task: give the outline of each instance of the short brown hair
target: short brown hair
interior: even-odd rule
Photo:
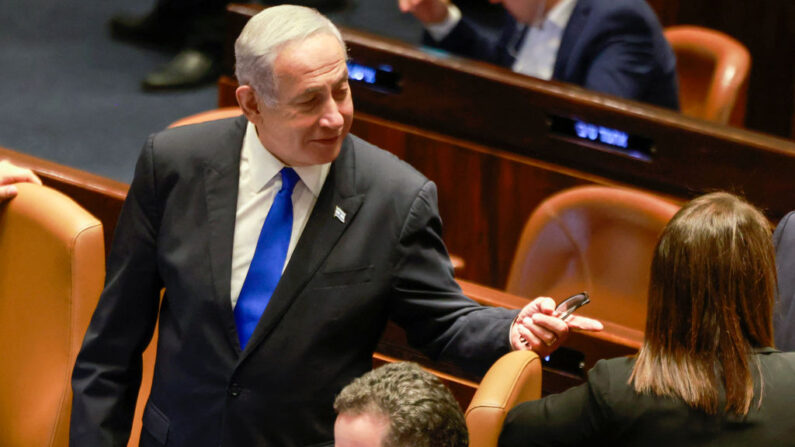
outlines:
[[[468,447],[468,435],[463,414],[457,402],[447,388],[432,374],[421,369],[417,364],[409,362],[397,362],[382,366],[366,373],[346,386],[335,399],[334,408],[337,413],[357,415],[368,413],[386,416],[389,421],[389,428],[384,440],[384,447]]]
[[[756,208],[739,198],[727,193],[712,193],[697,198],[686,204],[666,226],[656,248],[652,263],[645,339],[630,378],[636,392],[681,398],[690,406],[711,413],[717,412],[721,386],[726,392],[726,411],[742,415],[747,414],[754,396],[754,375],[758,386],[758,398],[761,405],[762,378],[753,348],[773,345],[771,314],[776,292],[776,269],[769,222]]]

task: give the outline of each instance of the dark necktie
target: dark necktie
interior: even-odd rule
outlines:
[[[285,167],[280,172],[282,179],[282,186],[276,195],[263,225],[252,260],[235,307],[234,313],[241,349],[245,348],[281,277],[290,241],[293,221],[292,194],[299,177],[293,169]]]

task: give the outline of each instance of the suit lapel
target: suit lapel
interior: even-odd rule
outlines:
[[[568,70],[568,64],[571,60],[571,54],[581,34],[587,23],[588,16],[591,9],[591,0],[578,0],[561,38],[560,46],[557,53],[553,75],[554,80],[569,82],[570,70]]]
[[[267,307],[243,353],[244,357],[261,343],[281,320],[295,299],[302,291],[353,220],[363,200],[363,194],[356,194],[355,185],[355,159],[352,140],[349,135],[345,140],[339,156],[333,163],[310,216],[287,266]],[[338,206],[346,214],[343,220],[334,215]]]
[[[204,170],[204,183],[209,231],[208,242],[211,273],[216,301],[222,311],[218,313],[223,317],[223,324],[232,345],[239,349],[239,345],[230,297],[231,279],[231,269],[239,178],[240,152],[247,122],[244,116],[235,121],[234,136],[230,135],[230,143],[220,144],[219,149],[207,161]]]

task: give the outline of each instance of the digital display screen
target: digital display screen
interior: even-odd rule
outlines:
[[[349,80],[357,81],[361,81],[368,84],[376,84],[376,69],[358,64],[348,63],[348,76]]]
[[[654,150],[652,140],[648,138],[631,134],[621,130],[579,120],[554,116],[550,116],[550,131],[556,134],[596,144],[600,146],[643,161],[651,161]]]
[[[389,65],[380,65],[376,67],[365,65],[352,61],[347,61],[348,71],[348,79],[353,82],[361,83],[371,89],[387,93],[399,93],[401,90],[399,83],[400,77]]]
[[[593,141],[598,141],[602,143],[626,149],[628,145],[629,134],[618,130],[592,124],[580,121],[575,121],[574,125],[575,133],[579,138],[586,139]]]

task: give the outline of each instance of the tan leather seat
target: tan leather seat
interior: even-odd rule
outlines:
[[[465,414],[466,422],[469,433],[469,447],[496,447],[505,417],[510,409],[519,403],[540,398],[541,394],[541,362],[538,356],[532,351],[514,351],[503,356],[491,367],[483,378]]]
[[[0,447],[67,446],[71,400],[70,380],[74,361],[103,286],[104,278],[104,253],[103,230],[100,222],[68,197],[52,189],[40,185],[20,184],[18,196],[0,207]]]
[[[679,95],[681,110],[685,115],[740,127],[744,125],[748,80],[751,63],[751,57],[745,46],[728,35],[711,29],[694,26],[676,26],[667,28],[664,32],[676,55],[679,84]]]
[[[536,208],[526,223],[517,248],[506,287],[509,293],[528,297],[549,296],[559,300],[582,291],[589,291],[592,303],[581,309],[578,313],[643,331],[645,326],[646,304],[652,255],[662,229],[680,207],[655,195],[637,190],[598,186],[584,186],[569,189],[549,197]]]

